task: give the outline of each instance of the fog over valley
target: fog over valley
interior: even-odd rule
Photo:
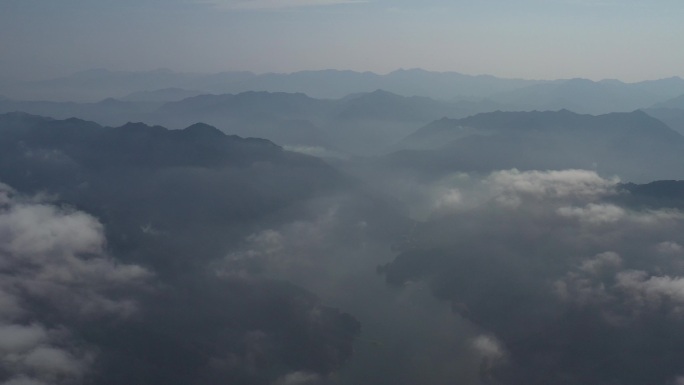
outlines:
[[[503,2],[266,0],[24,1],[0,1],[0,251],[0,385],[549,385],[684,385],[684,95],[681,4],[672,0]]]

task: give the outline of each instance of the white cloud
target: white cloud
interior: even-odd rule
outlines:
[[[452,209],[456,209],[462,207],[464,202],[464,198],[462,192],[457,188],[449,188],[444,191],[435,199],[434,206],[434,211],[439,211]]]
[[[14,378],[2,383],[2,385],[47,385],[47,383],[33,379],[24,376],[21,376]]]
[[[92,362],[95,353],[83,345],[77,334],[62,326],[53,323],[58,316],[77,317],[106,314],[125,316],[136,311],[136,302],[130,298],[111,295],[119,290],[127,290],[145,284],[152,273],[139,266],[119,264],[105,252],[104,228],[98,220],[86,213],[39,202],[39,198],[18,197],[7,185],[0,184],[0,371],[13,377],[2,385],[70,384],[79,382]],[[52,307],[54,314],[50,314],[50,327],[41,324],[43,314],[34,312],[26,303],[36,302]],[[30,325],[21,322],[27,319],[33,320]]]
[[[557,210],[558,214],[564,217],[575,218],[580,220],[580,221],[594,224],[605,223],[613,223],[623,219],[626,215],[626,211],[623,209],[617,206],[609,204],[590,204],[584,207],[562,207]]]
[[[62,257],[70,253],[95,253],[101,251],[104,241],[102,235],[102,226],[92,217],[82,212],[68,212],[49,205],[36,205],[18,204],[0,213],[0,237],[3,241],[0,250],[13,255],[17,258],[33,258],[35,262],[42,263],[47,259],[52,259],[57,254]]]
[[[602,204],[590,203],[582,207],[577,207],[569,206],[561,207],[556,210],[557,214],[563,217],[579,219],[579,221],[590,224],[612,224],[621,221],[628,221],[636,225],[648,227],[655,225],[664,225],[669,224],[673,225],[678,221],[684,220],[684,213],[677,210],[671,209],[636,211],[629,211],[612,204]]]
[[[593,258],[586,260],[581,264],[580,269],[585,272],[592,274],[597,274],[608,268],[616,268],[620,267],[622,263],[622,259],[619,254],[611,251],[598,254]]]
[[[95,355],[86,349],[81,349],[70,346],[71,334],[64,329],[48,329],[40,324],[25,325],[14,325],[0,325],[0,368],[15,375],[14,379],[4,383],[2,385],[38,384],[49,383],[53,384],[72,383],[79,380],[86,372]]]
[[[554,287],[556,294],[563,300],[583,305],[596,304],[611,304],[621,310],[622,314],[638,314],[647,309],[654,309],[664,305],[669,313],[680,315],[684,315],[684,277],[677,276],[657,275],[641,270],[621,270],[623,259],[615,252],[604,252],[582,262],[577,271],[570,272],[563,278],[556,281]],[[606,315],[609,311],[609,305],[606,309]]]
[[[653,210],[641,212],[634,216],[635,221],[640,224],[648,226],[655,224],[660,224],[669,223],[673,225],[677,222],[684,219],[684,213],[676,209],[662,209],[660,210]]]
[[[611,288],[607,288],[602,278],[607,272],[611,277],[622,267],[623,261],[621,257],[618,253],[611,251],[606,251],[581,261],[576,271],[570,271],[561,279],[557,280],[554,284],[555,292],[562,300],[584,305],[591,304],[603,303],[611,300]]]
[[[684,249],[679,243],[670,241],[665,241],[667,242],[662,242],[656,245],[656,250],[661,253],[664,254],[681,254]]]
[[[680,305],[684,305],[684,277],[656,276],[649,276],[645,271],[623,271],[616,276],[616,286],[620,289],[631,294],[634,301],[640,305],[645,305],[655,306],[660,304],[662,300],[666,298]]]
[[[248,236],[243,249],[229,253],[224,260],[215,264],[215,270],[218,275],[223,277],[246,278],[250,276],[249,268],[255,266],[263,268],[258,272],[272,274],[280,278],[285,277],[292,278],[292,275],[305,274],[310,271],[321,268],[328,260],[322,256],[330,254],[329,246],[335,243],[336,227],[339,223],[338,216],[339,205],[334,204],[325,209],[321,214],[309,221],[305,220],[288,223],[277,230],[269,229]],[[357,224],[355,231],[359,233],[364,233],[366,225],[362,222]]]
[[[17,325],[0,325],[0,351],[5,352],[12,351],[10,352],[25,351],[42,343],[48,339],[48,335],[45,329],[38,325],[34,324],[29,326]]]
[[[320,382],[320,376],[316,375],[318,374],[299,371],[288,374],[284,376],[280,379],[275,382],[275,385],[310,385]]]
[[[472,340],[472,347],[481,355],[492,359],[496,359],[504,357],[505,352],[499,341],[495,338],[491,336],[487,335],[481,335]]]
[[[24,357],[23,363],[31,369],[59,376],[63,375],[78,376],[82,375],[85,370],[85,363],[64,350],[51,347],[39,346]]]
[[[52,205],[19,203],[13,202],[8,207],[0,211],[0,252],[3,270],[10,273],[1,273],[0,291],[6,294],[19,290],[30,295],[51,299],[67,308],[89,312],[98,311],[130,312],[131,302],[126,300],[114,301],[100,294],[100,289],[142,282],[151,274],[140,266],[118,264],[104,253],[105,238],[102,225],[94,217],[82,212],[61,209]],[[0,295],[0,304],[7,302],[6,296]]]
[[[573,169],[554,171],[526,171],[522,172],[516,169],[493,172],[484,182],[491,190],[498,202],[506,206],[513,207],[519,206],[524,198],[542,199],[555,198],[595,198],[610,193],[619,180],[615,179],[605,179],[601,177],[594,171]]]

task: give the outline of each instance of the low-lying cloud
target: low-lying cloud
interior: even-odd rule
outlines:
[[[471,202],[455,210],[437,204],[430,219],[413,232],[413,240],[395,260],[380,268],[390,284],[399,285],[420,281],[426,282],[436,297],[450,302],[454,311],[480,328],[482,333],[471,338],[473,349],[481,358],[479,383],[532,384],[613,384],[672,383],[681,377],[684,355],[675,347],[684,342],[679,326],[684,313],[684,266],[681,261],[684,226],[684,216],[675,208],[637,209],[616,203],[612,198],[621,194],[614,179],[605,179],[590,171],[579,170],[522,172],[510,170],[496,172],[461,187],[455,203]]]
[[[69,384],[78,381],[86,375],[98,351],[85,343],[69,325],[99,317],[129,317],[137,311],[137,301],[124,295],[129,289],[145,285],[152,273],[141,267],[116,263],[106,252],[102,224],[92,216],[73,209],[60,207],[18,194],[5,184],[0,185],[0,369],[10,376],[4,384]]]

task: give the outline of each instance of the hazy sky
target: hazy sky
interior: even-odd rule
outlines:
[[[329,0],[0,0],[0,78],[46,78],[92,68],[107,68],[117,70],[147,70],[166,67],[177,71],[214,72],[229,70],[250,70],[256,72],[289,72],[305,69],[340,69],[367,70],[384,73],[400,68],[420,67],[431,70],[530,78],[586,77],[591,79],[614,78],[630,81],[684,75],[684,1],[674,0]]]

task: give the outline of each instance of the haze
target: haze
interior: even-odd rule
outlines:
[[[493,0],[454,1],[324,0],[0,0],[0,385],[684,385],[684,65],[682,3],[673,1]]]
[[[7,81],[51,78],[93,68],[136,71],[164,68],[185,72],[218,72],[228,70],[248,70],[259,73],[333,68],[384,73],[401,68],[422,68],[435,71],[453,71],[469,74],[489,74],[501,77],[544,79],[583,77],[595,80],[606,78],[634,81],[684,75],[684,51],[682,47],[684,3],[676,0],[584,0],[456,1],[434,0],[421,1],[391,0],[180,0],[100,1],[0,0],[0,79]]]

